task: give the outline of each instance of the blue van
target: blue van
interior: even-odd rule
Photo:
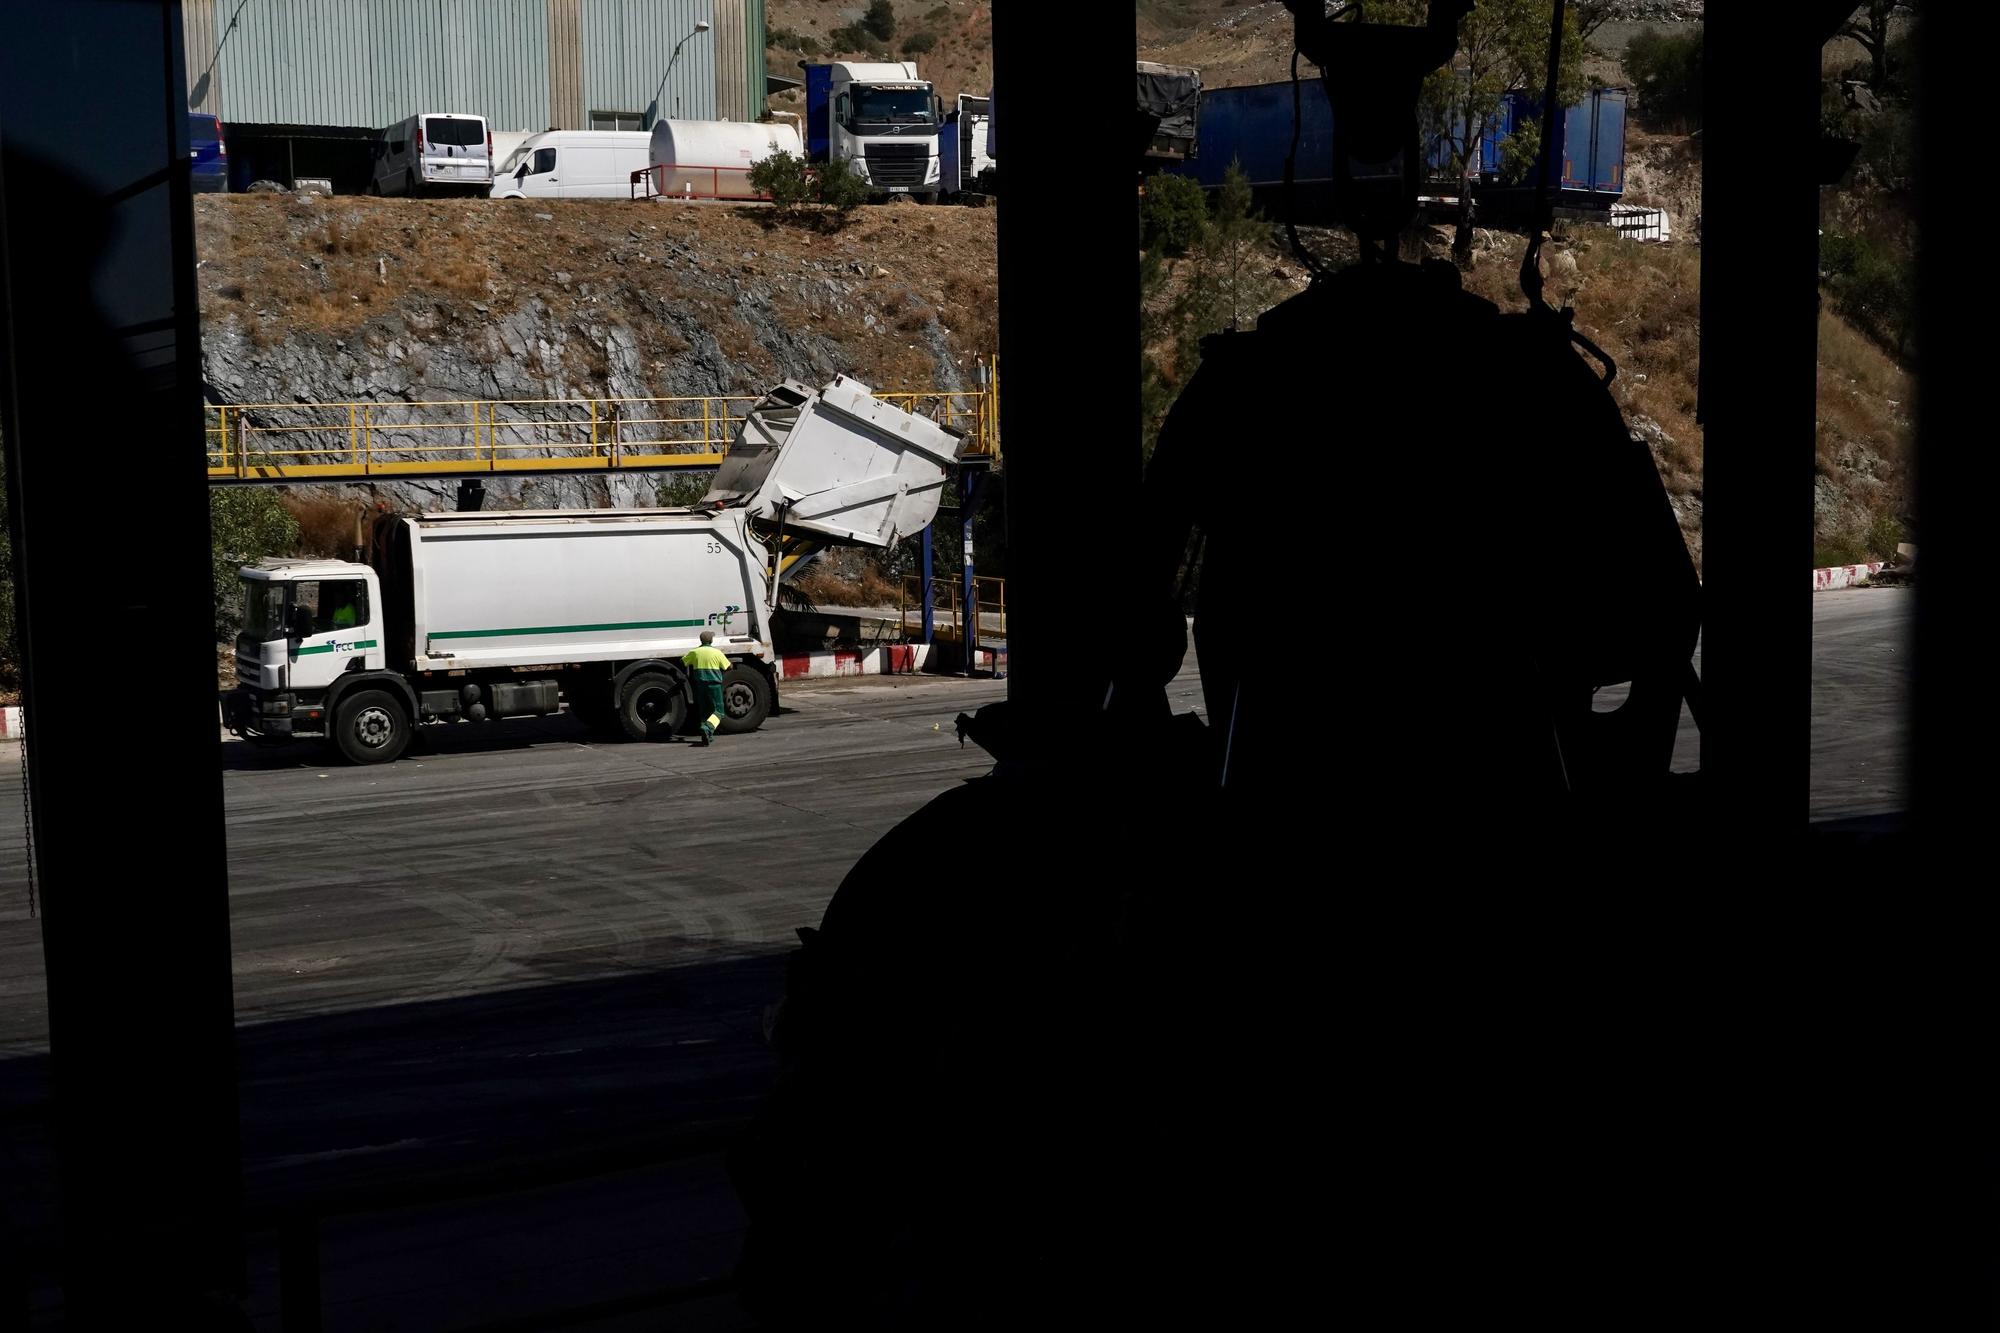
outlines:
[[[201,113],[189,113],[189,132],[192,186],[196,192],[226,192],[228,187],[228,164],[222,126],[217,115]]]

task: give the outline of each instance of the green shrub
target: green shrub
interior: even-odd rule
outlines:
[[[896,18],[891,0],[872,0],[866,12],[859,22],[860,27],[885,42],[892,38],[896,29]]]
[[[1171,256],[1185,255],[1200,239],[1207,225],[1208,213],[1206,194],[1200,184],[1188,177],[1160,173],[1147,180],[1140,207],[1140,238],[1142,249],[1157,249]]]
[[[845,158],[821,165],[814,174],[816,202],[843,215],[866,202],[869,194],[869,186],[852,164]]]
[[[754,164],[747,175],[748,182],[752,188],[769,197],[772,203],[782,212],[795,211],[814,201],[814,185],[805,160],[786,151],[779,151]]]
[[[747,179],[753,188],[768,196],[779,213],[796,217],[815,206],[843,216],[866,201],[870,189],[850,162],[843,159],[815,167],[809,166],[802,158],[780,151],[753,165]]]
[[[939,23],[949,19],[952,15],[949,4],[939,4],[927,12],[924,17],[927,22]]]
[[[1911,351],[1915,317],[1916,268],[1914,254],[1893,239],[1862,232],[1826,231],[1820,238],[1820,270],[1840,313],[1882,347],[1901,357]]]
[[[1870,525],[1864,541],[1870,553],[1883,560],[1895,559],[1898,545],[1903,541],[1902,526],[1893,516],[1884,514],[1876,517]]]
[[[916,55],[929,52],[936,46],[937,37],[929,31],[920,31],[912,34],[904,40],[901,48],[903,55]]]

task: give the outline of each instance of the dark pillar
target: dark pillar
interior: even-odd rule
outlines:
[[[68,1328],[206,1327],[242,1284],[239,1156],[227,885],[210,604],[197,312],[180,5],[79,0],[62,5],[0,5],[0,381],[28,737],[28,772],[50,1009],[53,1132],[61,1197]],[[166,466],[149,467],[144,499],[78,505],[78,481],[90,451],[76,432],[85,418],[141,435]],[[104,649],[130,664],[131,674],[109,669]]]
[[[1809,777],[1811,605],[1807,581],[1817,362],[1817,192],[1809,151],[1774,167],[1768,152],[1773,141],[1813,146],[1819,138],[1820,49],[1811,22],[1761,23],[1721,6],[1705,26],[1704,198],[1719,216],[1702,230],[1701,415],[1705,431],[1704,594],[1702,766],[1719,832],[1770,838],[1784,829],[1802,830]],[[1760,226],[1745,226],[1729,205],[1743,180],[1758,180]]]
[[[1009,701],[1024,718],[1076,718],[1079,704],[1104,698],[1116,650],[1080,651],[1093,638],[1078,614],[1097,624],[1126,625],[1134,619],[1104,601],[1121,586],[1117,580],[1089,576],[1095,532],[1118,521],[1140,486],[1139,295],[1135,237],[1136,167],[1121,170],[1122,159],[1097,170],[1068,174],[1061,189],[1017,188],[998,200],[1000,341],[1009,383],[1001,404],[1005,456],[1009,594]],[[1050,48],[1049,18],[1036,6],[996,7],[994,17],[995,122],[1011,178],[1034,178],[1039,145],[1066,142],[1075,134],[1075,109],[1048,93],[1042,75]],[[1137,42],[1134,12],[1115,5],[1077,5],[1063,12],[1061,48],[1072,85],[1109,91],[1131,88]],[[1056,727],[1022,727],[1023,744],[1055,743]]]

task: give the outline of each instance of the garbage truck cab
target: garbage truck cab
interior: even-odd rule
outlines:
[[[243,627],[234,647],[238,681],[256,692],[260,707],[257,728],[268,735],[290,735],[297,724],[300,731],[320,729],[325,694],[336,681],[351,673],[386,669],[384,638],[378,623],[381,605],[380,584],[373,569],[340,560],[269,560],[241,571],[244,591]]]

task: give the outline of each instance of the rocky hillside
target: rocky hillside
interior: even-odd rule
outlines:
[[[786,376],[817,383],[843,372],[883,389],[962,388],[996,341],[994,222],[990,209],[870,207],[834,235],[774,224],[769,211],[725,206],[573,200],[550,206],[524,202],[201,195],[196,201],[204,366],[212,402],[259,403],[680,396],[755,392]],[[652,503],[647,478],[542,480],[536,503]],[[392,492],[415,504],[446,491],[437,486]],[[496,487],[497,502],[507,503],[526,482]]]
[[[1137,12],[1140,54],[1143,58],[1199,67],[1206,87],[1230,87],[1277,81],[1289,78],[1293,25],[1290,13],[1276,0],[1253,4],[1237,0],[1140,0]],[[1617,56],[1634,35],[1652,26],[1701,20],[1704,7],[1700,0],[1586,0],[1569,7],[1594,25],[1586,71],[1615,84],[1621,79]],[[1313,73],[1311,66],[1302,66],[1302,73]]]
[[[913,60],[948,102],[961,93],[985,96],[992,87],[992,0],[890,0],[895,22],[887,39],[852,31],[870,7],[866,4],[833,3],[828,0],[767,0],[768,70],[777,76],[798,79],[798,61],[846,58]],[[794,93],[771,98],[772,109],[797,111],[803,99]],[[853,39],[866,35],[865,43]]]

